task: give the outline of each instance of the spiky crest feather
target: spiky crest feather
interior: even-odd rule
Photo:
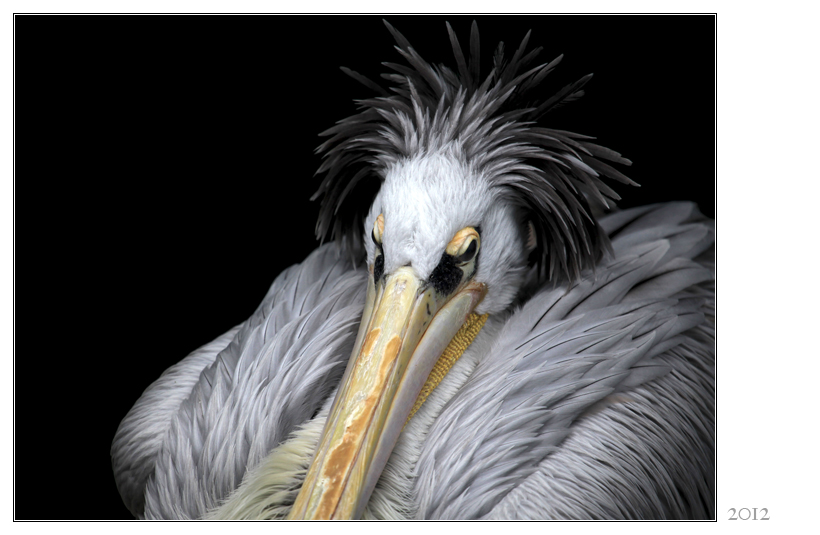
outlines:
[[[482,82],[480,77],[478,24],[472,22],[468,60],[464,55],[454,30],[447,24],[458,73],[443,65],[432,65],[423,60],[403,35],[385,21],[409,67],[391,63],[383,64],[396,72],[381,75],[392,84],[389,92],[371,80],[345,67],[342,71],[380,95],[359,101],[362,110],[321,134],[331,137],[316,149],[325,158],[317,173],[327,173],[313,198],[322,197],[316,237],[343,240],[352,252],[362,248],[364,211],[349,200],[354,189],[357,197],[371,203],[388,167],[396,162],[449,146],[478,175],[489,181],[494,192],[521,208],[523,229],[531,222],[537,241],[532,256],[542,267],[541,273],[552,278],[579,279],[581,271],[593,265],[611,245],[590,212],[590,201],[609,207],[609,201],[620,197],[600,179],[604,176],[629,185],[637,185],[603,160],[628,165],[632,164],[617,152],[592,143],[590,137],[537,125],[537,120],[552,109],[583,96],[582,88],[593,75],[587,75],[544,100],[530,95],[563,58],[525,70],[542,48],[525,53],[530,31],[507,63],[502,42],[493,54],[493,69]]]

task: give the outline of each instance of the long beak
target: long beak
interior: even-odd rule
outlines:
[[[371,274],[365,308],[356,344],[331,410],[311,466],[290,514],[289,519],[347,519],[360,517],[415,402],[436,361],[485,293],[484,284],[468,283],[450,296],[444,296],[422,282],[410,266],[399,269],[376,289]]]

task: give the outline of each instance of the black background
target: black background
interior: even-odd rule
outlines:
[[[318,205],[308,200],[318,184],[317,134],[356,110],[352,98],[369,98],[371,92],[339,71],[340,64],[377,79],[381,61],[403,62],[379,17],[123,16],[16,16],[15,21],[16,202],[15,419],[15,518],[130,519],[116,491],[108,451],[118,423],[141,393],[167,367],[249,316],[279,271],[300,260],[317,245],[313,234]],[[444,23],[448,19],[466,46],[471,20],[478,19],[485,64],[499,39],[511,54],[528,29],[532,29],[531,46],[543,45],[542,62],[565,53],[564,61],[542,86],[552,92],[592,71],[585,98],[545,116],[544,124],[594,136],[635,162],[626,172],[643,187],[615,186],[627,206],[674,199],[696,200],[705,214],[714,216],[714,18],[710,16],[389,16],[427,61],[454,63]]]

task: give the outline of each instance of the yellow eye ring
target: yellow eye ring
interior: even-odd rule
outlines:
[[[477,230],[472,227],[465,227],[456,234],[445,249],[446,253],[454,257],[455,262],[461,264],[471,261],[475,256],[480,248],[480,236]]]
[[[371,237],[376,245],[381,245],[384,231],[384,218],[382,213],[375,220],[374,226]]]

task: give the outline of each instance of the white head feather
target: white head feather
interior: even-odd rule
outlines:
[[[421,154],[395,163],[386,170],[383,185],[370,210],[365,222],[365,231],[368,236],[379,214],[384,214],[384,232],[382,238],[385,274],[389,274],[403,266],[411,266],[422,280],[427,280],[440,261],[447,245],[458,231],[469,226],[481,228],[481,247],[478,253],[478,269],[474,280],[487,284],[488,292],[477,313],[498,312],[507,308],[515,297],[525,272],[528,250],[515,215],[515,207],[494,191],[488,180],[460,158],[458,152],[450,146],[431,154]],[[376,248],[371,239],[365,239],[368,263],[373,264]]]

